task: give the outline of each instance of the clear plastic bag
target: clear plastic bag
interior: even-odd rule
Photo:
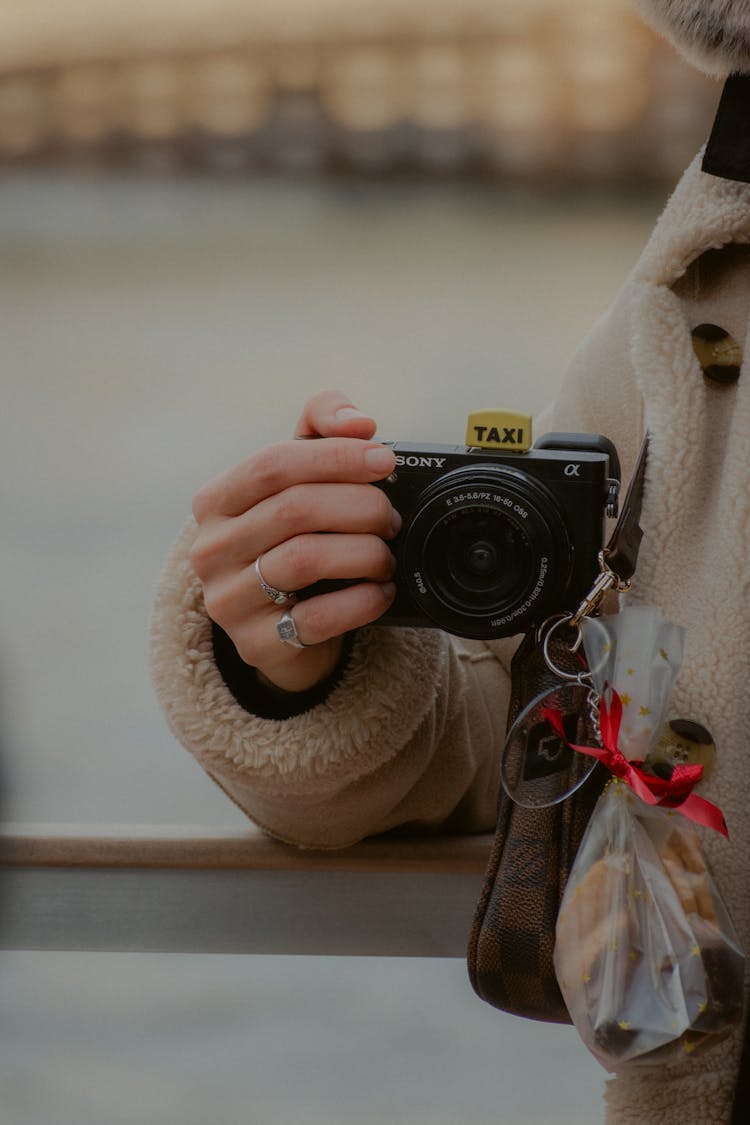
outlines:
[[[554,963],[560,987],[571,1017],[583,1041],[607,1070],[614,1071],[632,1063],[649,1064],[687,1053],[725,1033],[742,1015],[744,958],[734,927],[708,868],[692,822],[669,809],[644,803],[621,781],[611,781],[599,800],[575,860],[558,915]]]
[[[608,687],[617,692],[623,705],[622,724],[619,733],[618,748],[628,761],[644,761],[657,738],[665,715],[673,685],[682,664],[684,643],[684,629],[663,620],[658,610],[645,606],[634,606],[612,617],[590,618],[582,622],[584,645],[594,687],[601,697]]]

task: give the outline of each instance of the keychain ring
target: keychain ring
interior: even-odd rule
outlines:
[[[550,654],[549,649],[550,640],[555,632],[563,627],[569,626],[573,618],[572,613],[558,616],[557,620],[550,618],[541,626],[540,633],[546,629],[542,643],[542,650],[545,661],[549,669],[557,676],[566,682],[575,683],[587,686],[589,682],[589,674],[585,671],[574,673],[568,672],[557,665]],[[582,642],[582,630],[576,625],[577,637],[575,643],[569,650],[571,654],[577,653]],[[550,626],[549,622],[553,622]]]

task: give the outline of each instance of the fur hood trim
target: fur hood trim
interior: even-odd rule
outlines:
[[[732,73],[750,73],[750,5],[747,0],[638,0],[641,13],[648,23],[673,43],[688,61],[711,76],[722,78]]]
[[[730,243],[750,243],[750,188],[747,184],[706,174],[701,170],[703,154],[701,150],[686,171],[659,219],[634,271],[634,279],[658,285],[671,285],[683,275],[690,264],[706,251],[719,248]]]

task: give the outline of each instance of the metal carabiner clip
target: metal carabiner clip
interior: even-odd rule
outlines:
[[[608,565],[605,558],[605,552],[601,551],[598,557],[600,572],[591,589],[579,606],[575,613],[571,617],[571,625],[578,629],[583,619],[592,615],[598,610],[606,594],[611,590],[621,593],[629,590],[631,585],[630,581],[623,581]]]

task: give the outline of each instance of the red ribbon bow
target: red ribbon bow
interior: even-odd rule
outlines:
[[[703,775],[703,765],[677,765],[668,780],[646,772],[640,763],[628,761],[618,747],[623,706],[619,694],[609,687],[602,696],[600,710],[600,728],[603,747],[587,747],[570,743],[564,731],[562,715],[557,709],[545,708],[541,714],[564,742],[576,751],[598,759],[616,777],[624,781],[646,804],[673,808],[693,821],[714,829],[729,838],[724,815],[717,806],[691,791]]]

